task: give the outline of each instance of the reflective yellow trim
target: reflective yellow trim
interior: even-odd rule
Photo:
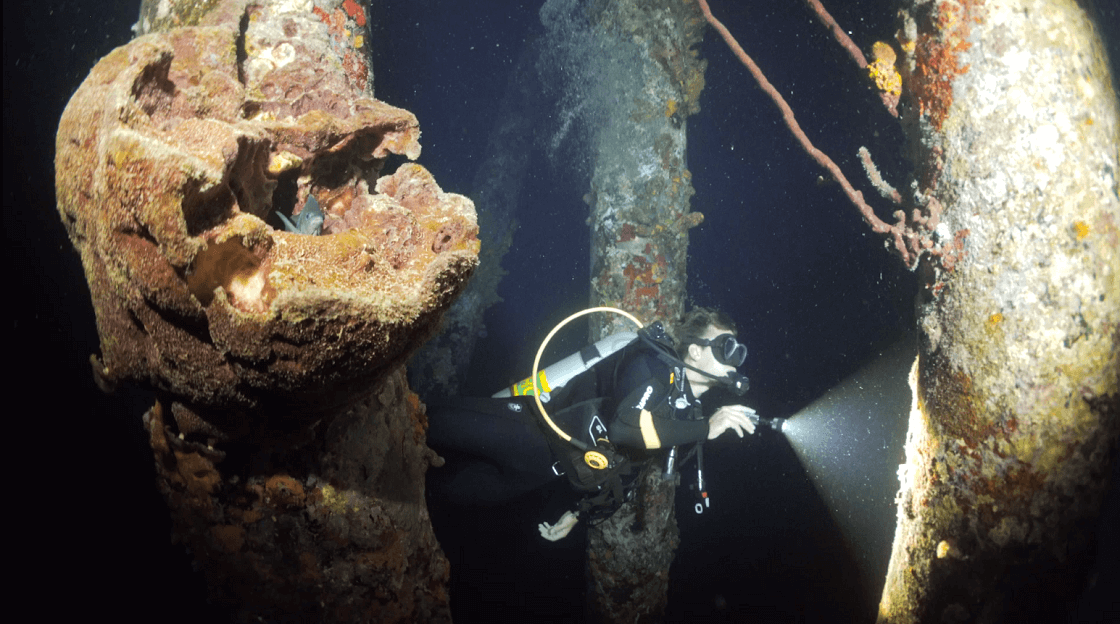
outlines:
[[[641,410],[639,423],[645,446],[649,449],[661,448],[661,442],[658,434],[653,424],[652,414],[647,410]]]

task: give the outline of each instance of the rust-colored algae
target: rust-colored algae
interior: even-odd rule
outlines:
[[[960,60],[962,54],[971,47],[968,39],[975,16],[975,0],[942,0],[928,4],[928,10],[918,24],[917,41],[903,43],[915,46],[916,64],[906,84],[916,99],[920,114],[928,120],[935,130],[940,130],[953,102],[953,83],[956,77],[968,70],[968,65]]]

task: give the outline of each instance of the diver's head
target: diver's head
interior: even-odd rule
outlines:
[[[719,379],[726,379],[742,364],[746,356],[746,347],[737,341],[735,323],[722,311],[706,308],[693,308],[682,320],[677,329],[677,337],[680,345],[682,360],[688,365]],[[686,368],[685,373],[696,396],[700,395],[719,381],[696,371]]]

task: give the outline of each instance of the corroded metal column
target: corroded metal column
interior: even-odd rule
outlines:
[[[592,305],[618,305],[646,322],[680,318],[686,294],[687,231],[704,219],[700,213],[690,211],[689,200],[694,193],[687,165],[687,116],[698,112],[705,62],[698,58],[696,49],[706,26],[695,4],[671,1],[645,2],[615,0],[592,18],[601,36],[617,39],[617,46],[633,55],[632,74],[616,93],[616,99],[594,141],[594,169],[589,197],[591,204]],[[592,340],[610,332],[601,327],[592,330]],[[615,317],[592,317],[599,322],[617,322]]]
[[[1105,51],[1081,5],[1073,0],[909,0],[898,42],[903,53],[904,100],[911,100],[906,118],[920,179],[918,189],[931,208],[927,250],[918,269],[927,288],[920,303],[921,345],[912,375],[915,395],[903,467],[895,543],[878,616],[881,623],[1055,621],[1065,616],[1064,604],[1080,592],[1087,562],[1084,534],[1094,522],[1105,487],[1120,416],[1120,205],[1117,172],[1120,168],[1120,113]]]
[[[357,2],[262,1],[146,3],[137,39],[102,58],[72,98],[58,126],[56,166],[58,209],[85,269],[97,318],[102,353],[90,358],[102,389],[132,382],[155,390],[158,402],[144,417],[155,459],[156,479],[171,511],[175,538],[188,545],[217,602],[243,621],[399,622],[448,621],[448,564],[432,533],[424,498],[424,472],[437,458],[424,444],[426,421],[423,407],[404,381],[403,362],[438,326],[440,316],[477,266],[477,223],[470,200],[442,191],[424,167],[408,162],[384,177],[380,170],[391,153],[414,159],[420,155],[416,117],[373,98],[364,47],[366,12]],[[322,236],[313,225],[287,232],[276,212],[302,222],[303,211],[322,212]]]
[[[697,112],[705,65],[693,48],[700,42],[705,24],[695,4],[669,0],[650,2],[618,0],[607,3],[591,20],[600,36],[612,40],[619,54],[630,55],[630,71],[594,140],[594,169],[589,197],[591,205],[592,304],[615,306],[631,312],[647,323],[656,320],[674,321],[682,315],[686,293],[688,229],[702,222],[702,214],[690,211],[689,199],[693,193],[686,158],[686,116]],[[639,495],[606,521],[590,530],[588,559],[591,578],[589,604],[595,619],[612,622],[659,622],[666,606],[670,567],[678,541],[674,502],[677,479],[663,480],[660,466],[650,465],[640,478]],[[615,319],[600,314],[592,328],[592,340],[615,330]]]

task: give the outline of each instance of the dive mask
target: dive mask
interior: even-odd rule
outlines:
[[[732,366],[737,368],[743,364],[747,355],[747,350],[746,346],[738,342],[732,334],[727,333],[708,340],[697,340],[695,343],[701,346],[711,346],[714,358],[721,364]]]

